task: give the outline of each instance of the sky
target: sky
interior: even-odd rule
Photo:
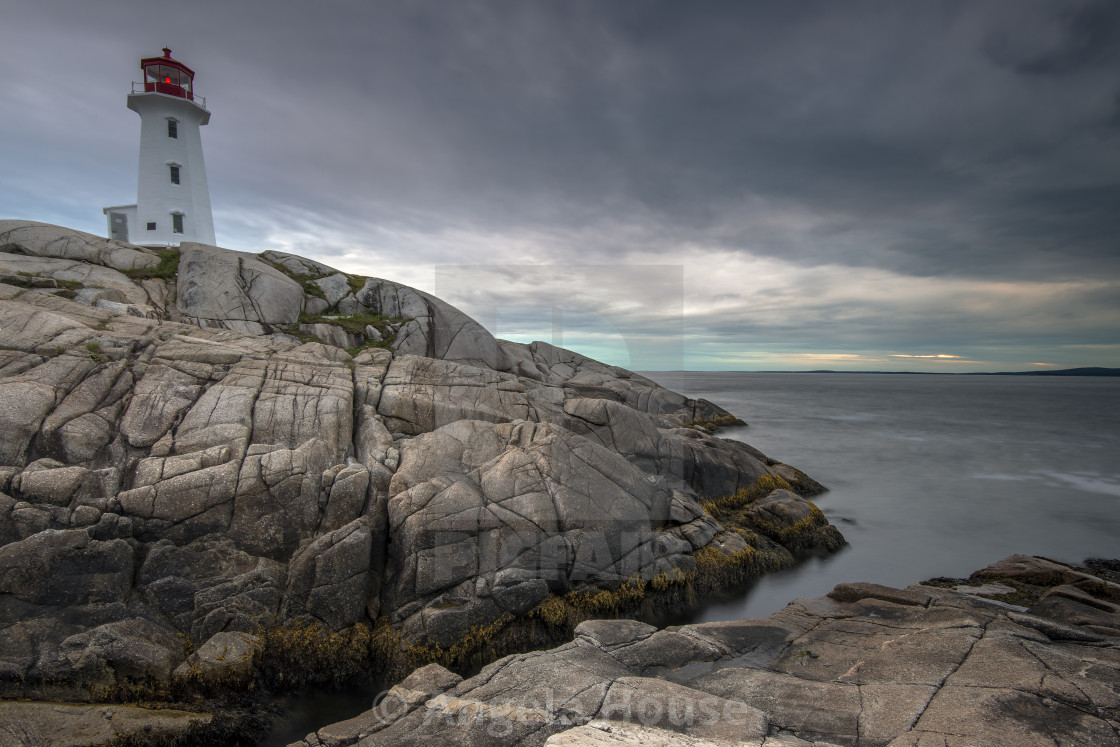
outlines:
[[[896,370],[952,372],[1120,366],[1120,3],[1113,0],[750,1],[668,0],[291,0],[251,1],[5,0],[0,76],[0,217],[44,221],[105,235],[102,207],[135,202],[140,119],[124,105],[140,59],[164,48],[196,71],[195,88],[213,114],[202,135],[218,245],[243,251],[286,250],[359,274],[382,277],[436,293],[510,340],[548,340],[618,365],[644,370]]]

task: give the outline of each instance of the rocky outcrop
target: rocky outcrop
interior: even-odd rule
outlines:
[[[797,600],[768,618],[696,624],[661,630],[633,620],[593,620],[577,626],[575,641],[551,650],[505,657],[464,682],[432,665],[395,686],[373,711],[308,735],[300,747],[444,743],[471,745],[751,745],[762,746],[865,745],[1112,745],[1120,738],[1120,628],[1105,632],[1042,616],[1044,609],[1010,605],[951,588],[941,579],[940,586],[916,585],[904,590],[864,583],[839,584],[827,597]],[[1112,592],[1109,579],[1049,561],[1018,556],[979,574],[993,577],[1010,568],[1014,580],[1026,564],[1031,579],[1057,583],[1074,578],[1098,583],[1097,604]]]
[[[173,677],[208,667],[234,636],[255,636],[277,627],[298,626],[323,632],[387,623],[413,643],[446,650],[471,630],[533,613],[571,593],[599,594],[691,583],[722,563],[755,574],[843,542],[805,498],[820,487],[743,443],[721,439],[690,426],[734,418],[714,405],[669,392],[646,378],[543,343],[520,345],[496,340],[481,325],[438,298],[386,280],[350,276],[316,262],[277,252],[252,255],[192,243],[172,251],[134,247],[43,224],[0,220],[0,641],[0,694],[57,694],[71,687],[85,697],[114,688],[166,688]],[[731,495],[746,496],[724,517],[708,501]]]
[[[721,527],[667,481],[642,471],[620,455],[560,427],[523,421],[499,424],[464,419],[404,443],[400,465],[390,486],[390,566],[396,570],[385,600],[405,622],[405,632],[447,647],[469,626],[490,623],[505,613],[520,615],[553,594],[582,584],[613,588],[633,577],[652,578],[679,569],[690,573],[696,567],[689,554],[709,544]]]

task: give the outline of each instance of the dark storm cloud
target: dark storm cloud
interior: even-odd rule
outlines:
[[[1064,243],[1063,265],[1078,273],[1120,254],[1108,241],[1065,241],[1067,225],[1038,209],[1037,195],[1045,188],[1059,210],[1106,187],[1098,174],[1076,174],[1077,162],[1098,153],[1115,170],[1117,139],[1106,134],[1120,78],[1115,68],[1120,12],[1114,2],[864,3],[798,2],[463,2],[193,3],[190,14],[155,5],[56,3],[58,54],[66,55],[66,37],[129,30],[137,56],[170,35],[184,40],[216,115],[207,143],[217,196],[287,203],[337,222],[355,219],[414,226],[447,222],[495,232],[525,225],[548,230],[623,218],[639,219],[665,236],[663,251],[684,240],[712,241],[802,261],[893,267],[905,272],[961,275],[1051,272],[1048,246]],[[758,201],[817,213],[817,227],[804,236],[751,224],[747,202]],[[1078,217],[1078,232],[1106,234],[1115,224],[1092,210]],[[1070,133],[1090,138],[1096,126],[1098,142],[1070,153]],[[605,252],[587,246],[570,250],[589,259]],[[984,234],[1001,237],[977,252],[976,241]],[[1062,89],[1047,86],[1046,76],[1061,74]]]
[[[989,37],[985,49],[997,64],[1007,65],[1023,75],[1065,75],[1092,68],[1116,64],[1120,59],[1120,5],[1110,0],[1097,0],[1082,4],[1057,4],[1050,6],[1053,17],[1053,43],[1044,48],[1026,44],[1012,36],[996,31]]]
[[[906,7],[889,4],[779,3],[464,3],[409,6],[409,12],[363,14],[365,39],[344,38],[345,58],[314,59],[285,75],[320,90],[317,109],[348,112],[335,138],[297,150],[293,173],[315,173],[371,183],[343,199],[327,184],[307,184],[304,203],[367,210],[391,222],[404,202],[424,213],[497,231],[527,225],[547,230],[633,216],[661,233],[666,254],[683,240],[712,241],[800,261],[886,267],[919,274],[1018,276],[1116,270],[1115,218],[1092,207],[1116,176],[1118,142],[1106,127],[1112,112],[1110,88],[1120,84],[1106,44],[1115,16],[1097,4],[1001,3]],[[816,226],[804,235],[750,219],[750,201],[815,213]],[[1012,70],[993,64],[984,47],[994,35],[1016,42],[1024,57]],[[1047,66],[1063,73],[1060,89],[1037,75]],[[572,247],[571,252],[589,259],[614,247]],[[261,159],[283,147],[275,142],[259,149]],[[1077,201],[1086,195],[1091,201],[1078,215]]]

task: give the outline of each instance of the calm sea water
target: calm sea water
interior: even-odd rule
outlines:
[[[814,501],[847,538],[851,546],[830,558],[810,561],[793,570],[769,576],[733,597],[687,613],[682,619],[704,621],[769,615],[796,597],[822,595],[842,581],[867,581],[902,587],[935,576],[963,576],[1011,553],[1038,554],[1073,563],[1095,556],[1120,557],[1120,379],[1056,377],[685,372],[647,375],[677,391],[717,403],[746,420],[749,427],[726,430],[720,435],[748,442],[768,455],[800,468],[831,489]]]

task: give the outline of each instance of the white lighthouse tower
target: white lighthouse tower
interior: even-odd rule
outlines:
[[[133,83],[132,92],[127,98],[127,106],[141,116],[137,204],[104,208],[110,237],[135,244],[156,247],[178,246],[184,240],[214,245],[215,237],[199,127],[209,122],[210,113],[205,107],[205,100],[194,93],[194,71],[171,57],[171,49],[163,48],[163,57],[142,58],[143,83]]]

